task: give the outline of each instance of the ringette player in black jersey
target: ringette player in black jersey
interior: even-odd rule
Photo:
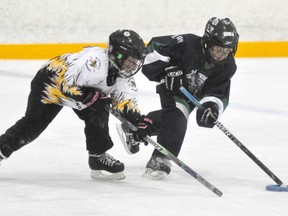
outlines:
[[[186,133],[189,114],[194,110],[195,106],[180,92],[179,87],[182,85],[201,102],[205,109],[196,111],[196,118],[197,122],[200,127],[212,128],[214,125],[214,118],[218,119],[228,105],[231,79],[236,71],[236,66],[234,56],[237,50],[239,36],[235,26],[229,18],[222,19],[214,17],[207,22],[204,34],[202,37],[192,34],[186,34],[180,35],[155,37],[151,39],[147,47],[148,51],[142,70],[143,74],[151,81],[159,82],[155,90],[159,94],[162,108],[163,109],[151,112],[147,116],[153,120],[154,130],[154,134],[157,135],[157,141],[177,157],[179,153]],[[161,179],[171,172],[171,162],[155,149],[150,159],[147,164],[145,173],[146,177]]]

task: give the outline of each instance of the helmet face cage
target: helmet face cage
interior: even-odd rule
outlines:
[[[146,54],[146,50],[145,45],[141,37],[135,32],[131,30],[118,30],[111,34],[109,38],[109,48],[108,53],[110,62],[113,67],[117,69],[118,75],[123,78],[127,78],[133,76],[139,71],[143,64]]]
[[[203,38],[203,46],[205,55],[209,58],[211,62],[217,64],[225,62],[228,56],[230,55],[234,56],[237,50],[238,45],[239,35],[237,32],[236,28],[232,22],[229,18],[222,19],[216,18],[218,17],[213,17],[207,22]]]

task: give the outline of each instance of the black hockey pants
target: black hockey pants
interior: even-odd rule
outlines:
[[[176,107],[176,103],[174,99],[173,95],[171,91],[166,89],[165,84],[157,85],[157,92],[160,96],[161,104],[162,109],[148,113],[147,116],[153,120],[154,130],[151,135],[157,135],[157,142],[158,142],[169,151],[177,157],[180,152],[185,135],[187,127],[187,120],[183,113]],[[159,155],[160,153],[155,149],[152,155]]]
[[[53,104],[43,104],[41,101],[41,91],[39,91],[39,81],[44,82],[40,78],[42,76],[36,76],[32,82],[31,87],[31,91],[29,95],[27,107],[24,117],[19,120],[2,135],[0,137],[0,149],[4,156],[8,157],[15,151],[37,138],[47,127],[60,111],[64,107]],[[103,109],[100,111],[95,111],[88,109],[82,110],[74,110],[78,117],[85,122],[85,127],[84,131],[86,136],[86,147],[90,154],[101,154],[105,152],[113,146],[113,143],[110,137],[108,125],[109,113]],[[69,130],[69,122],[67,122],[67,128],[63,128],[63,130]]]

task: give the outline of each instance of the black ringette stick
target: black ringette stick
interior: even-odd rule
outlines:
[[[257,164],[262,170],[276,182],[278,186],[282,186],[283,184],[283,182],[268,168],[249,150],[234,136],[231,132],[218,121],[216,121],[215,124],[224,134],[238,146],[241,150]],[[181,92],[199,109],[203,109],[203,107],[201,103],[182,86],[183,87],[180,87]]]

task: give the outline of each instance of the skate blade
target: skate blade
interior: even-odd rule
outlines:
[[[138,152],[139,151],[139,147],[138,150],[136,150],[136,152],[131,151],[131,149],[129,149],[127,142],[126,135],[121,126],[121,124],[116,124],[116,128],[121,141],[123,145],[126,152],[130,155],[132,155]]]
[[[143,177],[155,180],[161,180],[165,178],[168,174],[166,172],[159,170],[154,170],[150,168],[146,168],[146,170],[142,176]]]
[[[125,176],[124,172],[112,173],[102,170],[91,170],[91,177],[94,179],[112,180],[121,180],[125,179],[126,176]]]

